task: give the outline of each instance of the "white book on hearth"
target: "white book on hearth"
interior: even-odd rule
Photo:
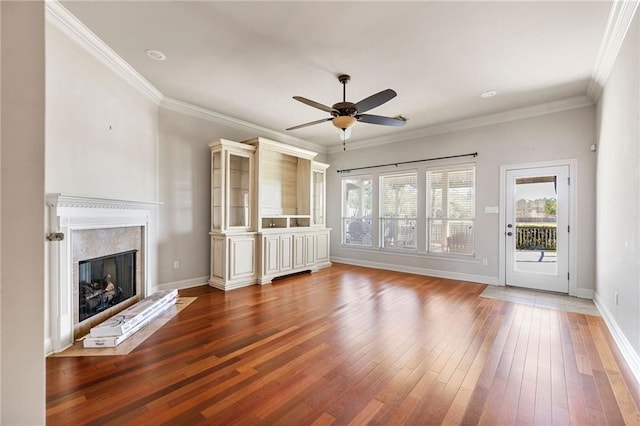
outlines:
[[[89,335],[83,339],[83,348],[114,348],[144,327],[151,323],[154,319],[165,311],[170,307],[176,303],[176,298],[163,304],[148,317],[142,321],[125,333],[119,336],[92,337]]]
[[[136,326],[165,309],[167,305],[174,304],[178,294],[176,289],[173,290],[159,291],[133,305],[96,326],[91,328],[90,333],[90,337],[107,337],[122,336],[132,331]]]

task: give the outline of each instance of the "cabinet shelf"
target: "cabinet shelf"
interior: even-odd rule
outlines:
[[[287,228],[310,227],[311,219],[310,215],[280,215],[278,216],[262,216],[262,226],[263,230],[268,229],[280,228],[281,229]]]

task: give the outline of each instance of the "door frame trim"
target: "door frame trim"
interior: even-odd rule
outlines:
[[[578,187],[577,174],[578,163],[577,159],[566,159],[526,163],[500,165],[499,223],[499,256],[498,260],[499,266],[499,285],[506,286],[506,245],[504,236],[506,224],[506,177],[507,171],[524,169],[559,166],[569,166],[569,172],[570,184],[569,191],[569,224],[571,231],[568,236],[569,248],[568,260],[569,276],[569,295],[574,296],[579,296],[577,293],[577,254],[579,249],[577,245],[577,201]]]

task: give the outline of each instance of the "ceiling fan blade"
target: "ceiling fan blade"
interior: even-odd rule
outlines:
[[[329,117],[331,118],[327,118],[310,122],[296,126],[289,128],[286,129],[287,131],[294,130],[305,127],[313,125],[322,123],[333,119],[333,117]]]
[[[393,89],[387,89],[380,92],[370,96],[362,100],[355,104],[355,108],[357,109],[358,113],[362,113],[377,107],[394,98],[397,94]]]
[[[375,115],[365,114],[360,114],[355,117],[360,121],[365,123],[391,126],[404,126],[407,121],[399,118],[387,117]]]
[[[308,105],[324,111],[326,112],[339,114],[339,112],[333,108],[308,99],[300,96],[294,96],[293,98],[296,100]]]

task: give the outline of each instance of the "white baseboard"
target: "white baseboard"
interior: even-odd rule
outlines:
[[[442,278],[493,285],[501,285],[498,277],[484,276],[480,275],[460,273],[454,272],[421,268],[411,267],[400,265],[366,261],[353,259],[349,258],[331,257],[331,261],[340,263],[388,270]]]
[[[580,298],[589,299],[593,299],[594,297],[594,290],[590,289],[588,289],[576,288],[573,294],[571,295]]]
[[[46,337],[48,338],[45,338],[45,342],[44,346],[45,356],[47,356],[53,354],[53,343],[51,338],[50,337]]]
[[[204,285],[208,285],[209,276],[199,277],[186,280],[163,283],[158,284],[155,290],[161,290],[163,291],[175,289],[183,289],[195,287]]]
[[[620,328],[612,314],[602,302],[597,292],[595,291],[593,301],[600,312],[612,336],[624,358],[628,364],[637,382],[640,383],[640,355],[636,352],[631,344]]]

